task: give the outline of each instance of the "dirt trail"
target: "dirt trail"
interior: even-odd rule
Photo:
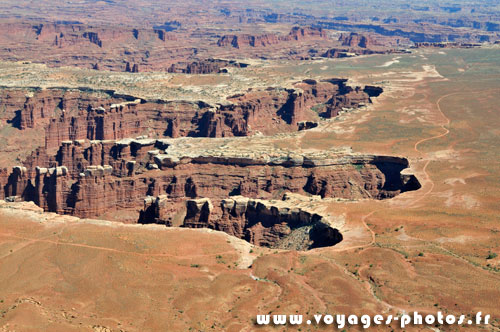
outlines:
[[[370,217],[377,212],[395,208],[391,206],[373,210],[360,218],[363,225],[371,235],[371,241],[365,244],[336,249],[332,248],[331,250],[335,252],[342,252],[346,251],[366,248],[372,246],[376,240],[375,232],[369,227],[366,221]],[[427,155],[417,147],[424,142],[445,137],[450,131],[445,127],[450,124],[450,120],[443,113],[440,106],[440,103],[443,99],[458,93],[450,93],[442,96],[435,102],[438,110],[445,121],[440,126],[444,131],[440,134],[417,141],[414,146],[414,150],[419,153]],[[430,183],[430,188],[416,200],[414,200],[402,207],[406,208],[410,208],[414,207],[416,203],[423,199],[433,191],[435,185],[427,171],[427,167],[431,161],[429,158],[425,164],[422,170],[426,177],[426,181]],[[369,281],[364,286],[374,299],[381,304],[388,310],[394,310],[400,312],[404,312],[406,311],[402,308],[394,306],[376,296],[375,291]],[[334,264],[338,266],[338,264],[332,262],[330,258],[326,260],[331,264]],[[343,269],[345,274],[350,274],[344,267]]]
[[[143,253],[131,251],[110,248],[106,247],[89,245],[78,243],[65,242],[58,239],[57,241],[51,240],[44,238],[32,238],[19,236],[7,233],[0,233],[0,237],[5,237],[17,239],[24,240],[28,241],[27,245],[34,243],[46,243],[58,246],[69,246],[99,250],[117,253],[127,254],[146,257],[167,257],[178,258],[183,256],[181,255],[161,253]],[[228,250],[228,251],[209,253],[211,254],[189,254],[188,258],[197,257],[209,257],[207,256],[215,257],[216,255],[229,254],[234,253],[234,250]]]
[[[420,151],[418,148],[419,145],[425,142],[447,136],[450,131],[446,128],[450,123],[449,118],[445,116],[440,107],[440,103],[443,99],[456,94],[459,94],[459,92],[450,93],[442,96],[436,101],[437,108],[445,121],[444,123],[440,125],[444,132],[438,135],[420,140],[416,142],[414,146],[414,150],[419,153],[423,154],[424,152]],[[427,168],[431,161],[431,159],[428,159],[422,170],[426,177],[426,180],[431,183],[431,188],[423,195],[415,201],[411,203],[416,203],[426,197],[429,193],[433,191],[435,184],[428,173]]]
[[[442,96],[436,101],[436,105],[439,112],[443,119],[445,120],[440,126],[444,131],[440,134],[430,137],[422,139],[416,142],[414,146],[414,150],[419,153],[426,155],[423,151],[419,150],[419,145],[427,141],[438,139],[444,137],[448,135],[450,131],[445,127],[450,124],[450,120],[445,116],[440,107],[440,103],[443,99],[456,94],[459,94],[459,92],[454,92]],[[370,228],[366,222],[367,219],[377,212],[383,211],[395,208],[392,206],[374,210],[365,215],[360,219],[363,225],[370,233],[371,237],[371,241],[366,244],[353,246],[344,248],[332,249],[332,251],[339,252],[365,248],[370,246],[375,243],[375,232]],[[433,190],[435,185],[433,181],[427,171],[428,166],[432,160],[428,159],[424,166],[422,170],[426,178],[426,181],[430,183],[430,189],[418,198],[405,205],[399,208],[412,208],[417,203],[429,195]]]

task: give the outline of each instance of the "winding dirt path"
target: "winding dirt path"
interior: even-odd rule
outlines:
[[[39,239],[26,237],[17,236],[12,234],[0,233],[0,236],[15,238],[28,241],[27,245],[37,242],[42,242],[57,245],[62,245],[78,247],[120,253],[131,254],[139,256],[156,257],[178,257],[178,255],[154,253],[141,253],[130,251],[116,249],[105,247],[88,245],[77,243],[64,242],[59,240],[55,241],[44,238]],[[376,209],[361,217],[361,221],[365,229],[370,233],[371,239],[369,243],[337,249],[333,248],[331,250],[336,252],[340,252],[365,248],[374,244],[376,239],[376,234],[368,225],[366,221],[374,214],[378,212],[394,208],[395,207],[383,207],[385,208]],[[443,137],[449,134],[449,130],[445,127],[450,124],[450,120],[445,116],[440,107],[440,103],[443,99],[456,94],[460,92],[455,92],[441,96],[436,102],[437,108],[440,114],[445,121],[440,125],[443,130],[443,133],[417,141],[414,146],[414,150],[421,154],[425,154],[417,147],[425,142]],[[424,198],[433,191],[435,185],[427,171],[427,168],[431,161],[430,158],[425,164],[422,170],[426,177],[426,181],[430,183],[430,188],[425,193],[415,200],[404,206],[406,208],[410,207]],[[219,254],[231,253],[231,251],[226,251],[217,253],[207,254],[190,255],[190,257],[202,257],[211,256]],[[347,123],[355,121],[354,119],[347,122]]]
[[[444,123],[440,125],[444,132],[438,135],[423,139],[416,142],[414,146],[414,150],[419,153],[423,154],[425,153],[418,149],[418,146],[423,143],[431,140],[438,139],[444,137],[448,135],[450,131],[446,128],[450,123],[450,119],[444,115],[443,111],[441,110],[440,103],[443,99],[456,94],[459,94],[459,92],[450,93],[442,96],[436,101],[437,108],[445,121]],[[416,203],[426,197],[429,193],[433,191],[435,184],[428,173],[427,168],[431,161],[432,160],[428,159],[424,166],[422,170],[426,177],[426,181],[430,182],[431,187],[426,193],[416,200],[411,203]]]
[[[437,108],[444,121],[440,126],[443,130],[443,132],[437,135],[422,139],[416,142],[414,146],[415,151],[423,155],[428,155],[418,148],[422,143],[444,137],[448,135],[450,131],[445,127],[450,124],[450,120],[443,113],[440,106],[441,101],[446,98],[453,95],[458,94],[458,91],[441,96],[436,102]],[[391,206],[373,210],[367,214],[361,217],[361,221],[365,229],[370,233],[371,237],[370,242],[365,244],[336,249],[331,247],[331,251],[338,252],[342,252],[370,247],[376,242],[376,234],[368,225],[366,221],[373,215],[378,212],[395,208]],[[435,185],[428,172],[427,173],[427,168],[431,161],[429,158],[421,171],[425,174],[426,180],[430,184],[430,188],[422,195],[418,199],[414,200],[402,207],[407,208],[412,208],[417,203],[429,195],[433,190]],[[376,295],[375,291],[370,282],[367,282],[364,286],[374,299],[388,310],[395,310],[399,312],[406,312],[403,308],[391,305],[391,304],[381,299]],[[332,262],[331,259],[326,259],[330,264],[338,266],[338,264]],[[345,268],[341,267],[347,275],[351,275]]]
[[[450,131],[446,128],[450,123],[450,119],[446,117],[441,108],[440,104],[443,99],[459,93],[461,92],[454,92],[441,96],[436,102],[437,108],[444,121],[440,126],[444,131],[440,134],[419,140],[414,144],[414,149],[418,154],[427,155],[418,148],[422,143],[444,137],[448,135]],[[365,248],[371,246],[375,243],[376,237],[375,233],[368,225],[366,221],[367,219],[377,212],[395,208],[396,207],[391,206],[373,210],[361,218],[361,221],[364,227],[371,235],[371,241],[367,244],[352,246],[344,248],[332,249],[332,251],[339,252]],[[428,166],[432,160],[428,159],[421,172],[424,173],[427,182],[430,183],[430,189],[418,198],[403,206],[405,208],[412,208],[417,203],[429,195],[433,191],[435,184],[427,171]]]

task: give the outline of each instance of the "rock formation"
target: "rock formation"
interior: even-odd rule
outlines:
[[[314,39],[326,39],[327,37],[326,32],[320,28],[310,28],[294,27],[288,35],[282,36],[270,33],[259,35],[251,35],[247,34],[235,35],[224,35],[217,41],[217,45],[220,47],[244,48],[249,47],[264,47],[294,41],[300,41]]]
[[[137,211],[144,207],[144,197],[166,195],[167,207],[171,211],[187,199],[206,198],[217,200],[233,195],[267,199],[279,196],[281,192],[286,191],[309,195],[319,195],[324,198],[335,197],[350,199],[366,198],[381,199],[393,197],[402,192],[419,188],[418,181],[411,175],[401,175],[401,171],[408,167],[408,162],[403,158],[368,156],[354,156],[333,154],[300,156],[282,152],[271,156],[261,152],[244,155],[229,152],[193,153],[186,154],[185,148],[178,147],[175,140],[143,139],[134,140],[106,141],[73,141],[63,142],[57,153],[47,157],[43,151],[38,151],[22,166],[14,168],[4,186],[4,196],[19,196],[26,200],[32,200],[48,211],[72,214],[83,217],[96,217],[109,211],[130,210],[129,221],[137,221],[139,216]],[[154,217],[166,224],[170,223],[172,217],[156,206]],[[148,215],[145,210],[143,217]],[[5,174],[2,178],[5,183]]]
[[[339,230],[331,226],[326,218],[316,213],[307,211],[297,207],[285,201],[271,201],[250,199],[242,195],[220,200],[220,205],[215,209],[210,200],[206,198],[190,200],[186,201],[186,215],[182,227],[198,228],[203,227],[223,231],[236,237],[244,239],[252,244],[274,248],[300,250],[305,250],[318,247],[331,246],[343,240]]]
[[[326,31],[320,28],[302,27],[293,27],[290,32],[289,35],[282,39],[287,40],[295,40],[299,41],[305,39],[312,39],[316,38],[323,39],[328,38]]]
[[[249,91],[243,94],[228,97],[226,103],[217,105],[209,105],[203,102],[145,100],[104,90],[98,91],[80,89],[47,89],[34,91],[30,97],[21,97],[16,89],[11,94],[3,92],[8,98],[0,99],[0,106],[5,106],[12,118],[6,121],[15,122],[20,129],[37,128],[45,130],[45,148],[50,150],[59,147],[63,141],[86,140],[114,140],[146,134],[158,137],[182,137],[186,136],[207,137],[249,136],[257,132],[270,133],[298,130],[298,122],[312,120],[316,115],[310,110],[314,107],[321,117],[331,118],[337,115],[342,109],[358,107],[370,103],[371,99],[381,93],[381,89],[372,87],[351,87],[346,85],[347,79],[331,79],[322,81],[304,80],[287,89],[273,88]]]
[[[114,26],[107,25],[92,26],[81,23],[60,23],[0,22],[0,26],[5,35],[0,36],[0,45],[10,50],[4,54],[0,53],[0,58],[8,60],[30,60],[36,62],[42,62],[52,66],[71,65],[85,68],[118,71],[124,71],[128,62],[130,67],[129,72],[163,70],[173,62],[177,62],[193,56],[195,49],[177,42],[177,38],[175,34],[160,29],[142,28],[131,28],[118,25]]]
[[[226,67],[244,68],[248,66],[247,64],[234,61],[223,60],[215,59],[206,59],[208,60],[203,60],[185,63],[180,63],[172,64],[167,70],[167,72],[174,73],[197,74],[206,74],[219,73],[227,71]]]
[[[265,34],[256,36],[244,34],[245,35],[225,35],[220,38],[216,44],[220,47],[226,47],[228,46],[236,48],[249,47],[263,47],[278,44],[279,40],[278,36],[271,34]]]
[[[342,46],[347,46],[352,48],[356,47],[365,48],[369,48],[375,44],[375,42],[368,36],[362,34],[354,33],[342,33],[339,38],[339,40],[342,44]]]
[[[337,116],[342,110],[363,106],[381,93],[383,89],[373,86],[349,87],[346,79],[308,80],[295,83],[289,87],[252,90],[229,97],[224,104],[211,105],[201,102],[146,100],[109,91],[82,89],[36,89],[24,95],[18,90],[2,90],[4,107],[19,130],[36,129],[45,131],[45,145],[35,150],[22,164],[10,169],[0,169],[0,199],[33,201],[46,211],[85,217],[104,217],[125,222],[155,223],[196,228],[205,227],[221,230],[255,244],[272,247],[304,250],[318,246],[333,245],[342,239],[339,231],[317,214],[266,201],[283,198],[285,192],[324,198],[361,199],[386,199],[421,186],[413,175],[402,175],[401,171],[409,166],[405,158],[347,154],[336,151],[298,155],[286,150],[262,150],[240,146],[235,150],[227,149],[224,137],[247,136],[258,132],[273,133],[309,129],[318,124],[310,118]],[[210,143],[186,136],[215,138]],[[306,33],[297,29],[299,35]]]
[[[470,48],[479,47],[482,45],[479,43],[474,43],[454,42],[417,42],[419,43],[415,43],[414,47],[417,48]]]

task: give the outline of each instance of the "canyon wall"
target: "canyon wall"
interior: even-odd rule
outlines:
[[[45,145],[32,152],[21,165],[0,170],[0,199],[32,201],[46,211],[88,218],[102,218],[131,223],[155,223],[167,225],[220,230],[258,245],[276,248],[302,250],[333,245],[343,240],[339,230],[321,215],[281,202],[290,193],[321,199],[386,199],[421,187],[414,175],[402,175],[401,171],[409,166],[405,158],[348,154],[335,151],[295,154],[287,150],[247,149],[244,145],[228,150],[226,137],[251,135],[260,132],[270,134],[314,127],[311,116],[334,117],[342,110],[363,106],[382,93],[382,89],[374,86],[349,87],[346,79],[310,80],[294,83],[291,88],[273,88],[254,90],[228,97],[224,104],[211,105],[201,102],[146,100],[102,90],[70,89],[33,89],[26,91],[3,89],[1,102],[11,119],[5,118],[21,132],[41,128],[45,133]]]
[[[278,44],[317,39],[327,39],[328,37],[325,31],[321,28],[301,27],[293,27],[288,35],[278,35],[273,33],[269,33],[258,35],[243,34],[235,35],[223,35],[217,42],[217,46],[221,47],[245,48],[250,47],[265,47]]]
[[[84,139],[93,140],[114,140],[142,135],[157,137],[213,137],[246,136],[259,132],[266,134],[297,130],[299,122],[311,120],[316,116],[310,109],[317,104],[320,117],[330,118],[336,116],[343,108],[355,108],[371,102],[370,98],[377,95],[369,93],[369,87],[363,88],[346,86],[347,79],[332,79],[323,81],[307,80],[297,83],[290,89],[273,88],[249,91],[243,94],[228,97],[225,104],[211,105],[201,102],[150,100],[138,99],[132,96],[118,94],[113,91],[104,90],[66,89],[35,89],[23,96],[20,90],[3,89],[0,105],[6,108],[9,119],[3,120],[12,122],[18,129],[39,128],[45,131],[45,149],[57,149],[63,141]]]
[[[319,247],[332,246],[342,241],[343,237],[337,228],[333,227],[325,217],[317,213],[311,212],[298,207],[289,207],[292,205],[285,200],[279,201],[256,200],[241,196],[235,196],[220,201],[220,206],[215,208],[210,199],[205,198],[186,200],[186,214],[182,226],[192,228],[209,228],[225,232],[231,235],[245,240],[256,245],[282,249],[305,250]]]
[[[112,211],[130,211],[125,221],[138,221],[139,215],[138,210],[143,207],[145,197],[167,195],[168,201],[167,208],[177,207],[187,199],[205,197],[217,202],[232,195],[242,195],[247,197],[268,199],[278,197],[286,191],[308,195],[319,195],[324,198],[358,199],[362,198],[381,199],[393,197],[402,192],[416,189],[420,186],[413,176],[401,176],[401,170],[408,167],[408,163],[404,158],[369,156],[342,156],[334,155],[327,157],[284,155],[275,157],[226,155],[216,156],[210,155],[184,156],[169,153],[170,144],[175,144],[168,140],[140,139],[115,141],[84,141],[64,142],[56,154],[47,158],[43,153],[34,153],[37,157],[29,158],[25,166],[15,167],[4,185],[4,196],[18,196],[26,200],[32,200],[48,211],[71,214],[83,217],[97,217]],[[160,211],[153,219],[141,220],[169,224],[174,216]],[[168,219],[158,221],[161,215]]]
[[[292,131],[314,126],[313,116],[333,117],[345,109],[363,106],[381,93],[383,89],[373,86],[349,87],[346,79],[331,79],[323,81],[307,80],[295,83],[292,88],[270,88],[262,90],[250,90],[245,93],[228,97],[224,104],[211,105],[201,102],[146,100],[105,90],[75,89],[2,89],[1,102],[7,114],[4,120],[21,132],[38,128],[45,132],[45,145],[32,152],[21,165],[0,170],[0,199],[32,201],[47,211],[84,217],[105,218],[127,222],[156,223],[188,227],[204,227],[221,230],[255,244],[277,248],[305,250],[316,246],[333,245],[342,239],[342,235],[316,214],[268,204],[266,200],[283,198],[286,192],[325,198],[360,199],[386,199],[419,187],[418,181],[412,175],[400,175],[409,162],[401,158],[370,156],[353,156],[334,153],[323,155],[296,155],[288,152],[256,151],[245,154],[241,149],[227,151],[222,146],[205,153],[204,145],[189,154],[183,146],[198,144],[195,138],[178,139],[187,136],[215,138]]]
[[[147,28],[133,28],[121,26],[100,25],[94,26],[81,23],[67,23],[47,22],[35,23],[14,21],[10,22],[0,21],[0,27],[4,33],[0,37],[0,59],[8,61],[28,60],[35,62],[42,62],[50,66],[63,66],[68,65],[91,69],[135,72],[140,71],[164,71],[172,64],[195,56],[197,49],[190,44],[178,39],[178,35],[161,29]]]
[[[206,59],[208,60],[188,62],[172,64],[167,70],[167,72],[172,73],[199,74],[203,74],[222,73],[227,71],[227,69],[232,67],[237,68],[246,68],[248,64],[237,62],[233,60]]]

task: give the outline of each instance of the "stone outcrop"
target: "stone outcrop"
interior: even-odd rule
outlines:
[[[40,23],[20,22],[0,22],[0,28],[5,32],[0,38],[0,45],[9,51],[0,54],[0,58],[7,60],[30,60],[34,62],[42,62],[52,66],[64,66],[69,65],[91,69],[122,71],[126,69],[126,63],[130,64],[130,72],[158,70],[164,70],[173,62],[177,62],[190,57],[195,53],[195,48],[177,42],[177,36],[173,33],[161,29],[141,28],[132,28],[119,25],[114,26],[108,25],[93,26],[80,23],[52,23],[44,22]]]
[[[289,41],[287,40],[293,40],[300,41],[306,39],[316,39],[314,38],[324,39],[328,38],[326,31],[320,28],[304,27],[293,27],[288,35],[282,39]]]
[[[125,66],[125,72],[134,73],[138,73],[139,71],[139,65],[137,64],[132,64],[129,62],[127,62]]]
[[[263,47],[278,44],[279,40],[278,36],[271,34],[266,34],[254,36],[255,35],[242,34],[244,35],[225,35],[220,38],[216,44],[220,47],[226,47],[228,46],[236,48],[249,47]]]
[[[463,29],[461,28],[453,29],[439,25],[422,24],[421,22],[409,22],[405,24],[392,24],[370,23],[359,22],[337,21],[318,21],[315,26],[327,29],[346,31],[353,31],[367,33],[375,33],[380,36],[385,37],[389,37],[398,43],[405,44],[409,41],[416,43],[421,42],[441,42],[454,41],[473,42],[480,41],[486,37],[484,31]]]
[[[335,48],[331,48],[320,54],[321,57],[328,58],[345,58],[352,57],[360,55],[385,54],[392,53],[398,53],[392,49],[378,49],[358,48],[336,47]]]
[[[333,245],[342,240],[342,234],[322,216],[300,208],[268,201],[283,198],[286,191],[308,197],[354,199],[385,199],[420,187],[418,180],[411,174],[401,173],[409,164],[404,158],[349,154],[337,151],[297,154],[284,150],[258,149],[241,144],[235,149],[226,149],[227,137],[251,135],[258,132],[272,133],[311,128],[318,123],[308,120],[312,116],[333,117],[343,110],[363,106],[383,91],[376,86],[349,87],[346,79],[320,80],[304,80],[285,88],[269,88],[232,96],[223,104],[211,105],[201,102],[146,100],[109,91],[98,91],[79,89],[57,89],[35,90],[22,97],[16,89],[10,94],[5,92],[5,106],[20,130],[44,129],[46,144],[33,152],[22,165],[0,171],[1,199],[33,201],[46,211],[88,218],[104,217],[125,222],[154,223],[195,228],[204,227],[221,230],[255,244],[269,247],[305,250],[315,247]],[[183,136],[214,137],[210,141]]]
[[[67,205],[70,204],[67,199],[70,195],[72,188],[72,180],[65,166],[57,166],[59,167],[48,168],[36,167],[35,184],[35,193],[34,202],[45,210],[62,214],[68,212]]]
[[[338,39],[338,45],[331,47],[325,51],[318,53],[319,56],[327,58],[343,58],[363,55],[397,53],[403,53],[408,52],[401,48],[401,44],[409,45],[409,41],[405,40],[401,40],[398,38],[381,36],[381,35],[370,33],[360,33],[352,32],[350,33],[341,33]]]
[[[174,222],[174,216],[179,214],[179,210],[182,210],[182,204],[169,198],[170,195],[161,195],[157,197],[149,196],[143,199],[143,209],[139,212],[139,216],[138,223],[149,224],[153,223],[156,224],[163,224],[167,226],[173,226]]]
[[[298,123],[298,129],[299,131],[311,129],[318,127],[318,123],[317,122],[309,121],[302,121]]]
[[[288,35],[280,35],[269,33],[258,35],[241,34],[239,35],[224,35],[217,41],[217,45],[220,47],[244,48],[249,47],[265,47],[289,42],[316,39],[327,39],[327,34],[322,28],[300,27],[294,27]]]
[[[3,186],[3,191],[4,197],[17,196],[27,200],[34,200],[34,184],[32,180],[29,175],[27,168],[23,166],[14,166],[9,174],[7,169],[2,170],[2,174],[1,178]]]
[[[62,117],[63,110],[66,112],[73,112],[87,109],[92,106],[99,107],[109,107],[113,104],[134,99],[129,96],[116,96],[113,91],[106,90],[96,91],[88,89],[34,89],[34,91],[24,91],[24,98],[17,97],[17,102],[9,107],[19,110],[19,125],[20,129],[42,127],[48,124],[51,119]],[[10,90],[3,90],[7,94]],[[2,105],[6,102],[2,98]]]
[[[352,48],[356,47],[363,48],[368,48],[373,47],[375,43],[369,36],[352,32],[350,33],[342,33],[339,38],[340,43],[341,42],[342,46],[347,46]]]
[[[346,85],[347,79],[332,79],[323,81],[305,80],[288,89],[274,88],[249,91],[243,94],[228,97],[226,104],[210,105],[203,102],[145,100],[105,90],[96,91],[81,89],[46,89],[33,91],[29,97],[20,97],[17,90],[13,90],[10,98],[5,98],[5,107],[9,110],[12,122],[20,129],[34,128],[45,129],[45,148],[50,150],[59,147],[63,141],[69,141],[85,139],[94,140],[114,140],[146,134],[158,137],[213,137],[246,136],[259,132],[266,134],[298,130],[298,122],[309,121],[317,116],[310,110],[315,107],[321,117],[332,118],[345,108],[354,108],[371,103],[371,98],[381,93],[381,89],[373,87],[351,87]]]
[[[401,175],[401,171],[409,166],[405,158],[347,155],[335,153],[296,155],[289,153],[266,154],[262,152],[234,153],[213,150],[206,153],[189,152],[175,140],[143,139],[114,141],[64,141],[56,154],[48,156],[43,150],[35,152],[23,166],[16,167],[9,175],[4,190],[4,196],[19,196],[26,200],[32,200],[48,211],[71,214],[83,217],[96,217],[111,211],[130,211],[126,221],[137,221],[140,217],[138,211],[144,207],[144,198],[148,196],[163,196],[167,212],[155,208],[154,218],[148,221],[144,218],[152,214],[143,212],[144,222],[153,222],[157,219],[169,225],[173,216],[169,214],[187,199],[208,198],[215,200],[234,195],[266,199],[277,197],[285,191],[307,195],[319,195],[324,198],[358,199],[363,198],[380,199],[391,198],[402,192],[418,189],[420,185],[412,175]]]
[[[186,201],[186,215],[184,220],[183,227],[196,228],[204,227],[222,231],[256,245],[282,249],[305,250],[319,247],[332,246],[343,240],[342,236],[338,229],[334,228],[324,216],[296,207],[285,201],[272,201],[251,199],[241,196],[237,196],[220,200],[219,207],[214,207],[210,199],[204,198]]]
[[[191,199],[186,201],[186,215],[184,219],[183,226],[191,228],[204,228],[208,227],[210,220],[211,214],[214,208],[212,204],[210,199],[204,198],[198,199]]]
[[[21,110],[28,99],[27,93],[30,92],[23,89],[7,89],[3,88],[5,89],[0,89],[0,102],[3,112],[0,112],[0,125],[11,124],[13,127],[20,128],[21,116]]]
[[[474,43],[454,42],[417,42],[419,43],[415,43],[414,47],[417,48],[472,48],[479,47],[482,45],[479,43]]]
[[[220,73],[227,72],[227,68],[233,67],[234,68],[246,68],[248,64],[237,62],[233,60],[208,59],[204,60],[182,63],[172,64],[167,70],[167,72],[172,73],[197,74],[205,74]]]

